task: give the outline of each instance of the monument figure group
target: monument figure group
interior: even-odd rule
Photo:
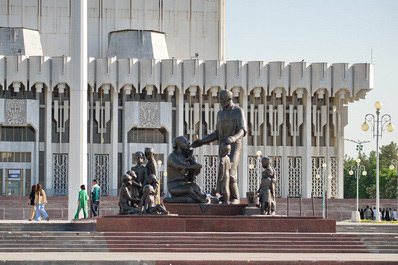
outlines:
[[[238,177],[238,167],[242,145],[242,139],[247,133],[246,119],[242,108],[234,104],[232,91],[223,90],[218,94],[222,108],[217,115],[216,130],[202,139],[198,139],[191,144],[185,136],[179,136],[173,139],[173,151],[167,158],[167,186],[170,197],[163,198],[165,203],[210,203],[210,199],[203,190],[195,181],[203,166],[197,162],[194,155],[194,149],[218,140],[219,146],[217,184],[215,192],[219,194],[221,203],[226,204],[240,204],[239,192],[237,183]],[[145,148],[145,152],[135,152],[136,165],[123,176],[120,191],[120,214],[169,214],[163,204],[156,204],[155,199],[160,186],[157,176],[158,172],[153,148]],[[258,190],[261,214],[275,215],[276,204],[275,199],[275,171],[271,164],[271,158],[264,157],[261,162],[264,169],[261,176],[260,186]],[[148,162],[144,167],[144,157]]]

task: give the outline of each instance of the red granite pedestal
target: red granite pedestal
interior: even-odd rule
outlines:
[[[182,215],[178,216],[172,215],[134,215],[130,216],[122,215],[115,215],[101,217],[97,219],[97,231],[102,232],[295,232],[336,233],[336,221],[333,219],[323,219],[319,217],[312,217],[258,216],[236,216]]]

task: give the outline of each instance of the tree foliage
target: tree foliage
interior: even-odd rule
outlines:
[[[380,198],[385,199],[392,199],[397,198],[397,191],[398,179],[397,169],[392,170],[388,168],[393,160],[398,160],[398,143],[391,142],[390,144],[380,147],[379,152],[380,167],[379,171],[380,183]],[[357,156],[361,159],[361,163],[365,168],[367,174],[366,176],[360,175],[359,184],[359,198],[363,198],[374,199],[376,196],[376,151],[371,151],[369,155],[361,153]],[[356,180],[355,173],[353,176],[349,175],[350,168],[356,165],[356,158],[346,157],[344,159],[344,198],[356,198]]]

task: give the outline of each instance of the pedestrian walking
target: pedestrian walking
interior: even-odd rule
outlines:
[[[391,221],[390,218],[390,213],[389,208],[386,208],[385,215],[385,216],[384,220],[387,221]]]
[[[31,192],[29,197],[28,204],[29,205],[31,206],[31,215],[29,219],[27,220],[32,221],[34,219],[36,210],[35,201],[35,194],[37,190],[37,185],[32,185]]]
[[[98,184],[96,179],[95,178],[92,182],[91,197],[91,212],[94,218],[99,216],[99,211],[100,195],[101,189],[99,185]]]
[[[360,218],[361,220],[365,219],[365,213],[363,209],[360,209]]]
[[[36,212],[35,221],[39,221],[40,216],[43,216],[44,219],[48,221],[49,221],[49,217],[45,210],[45,204],[47,204],[46,194],[44,190],[43,191],[42,186],[41,184],[37,184],[37,190],[35,194],[35,200]]]
[[[372,217],[372,210],[368,207],[370,206],[366,206],[365,215],[365,219],[370,220]]]
[[[80,186],[81,190],[79,191],[78,202],[77,201],[78,206],[77,211],[74,217],[74,219],[78,219],[79,217],[80,210],[83,210],[83,214],[85,219],[87,218],[87,212],[88,196],[86,190],[85,185],[82,185]]]
[[[397,221],[397,212],[395,208],[392,213],[393,220],[396,221]]]

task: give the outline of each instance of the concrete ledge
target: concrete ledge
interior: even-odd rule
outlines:
[[[195,232],[299,232],[332,233],[336,233],[336,221],[333,219],[324,219],[317,217],[287,217],[265,216],[258,217],[256,216],[198,216],[194,215],[176,216],[159,215],[155,216],[144,215],[130,216],[123,216],[115,215],[113,216],[105,216],[97,219],[97,231],[102,232]]]

